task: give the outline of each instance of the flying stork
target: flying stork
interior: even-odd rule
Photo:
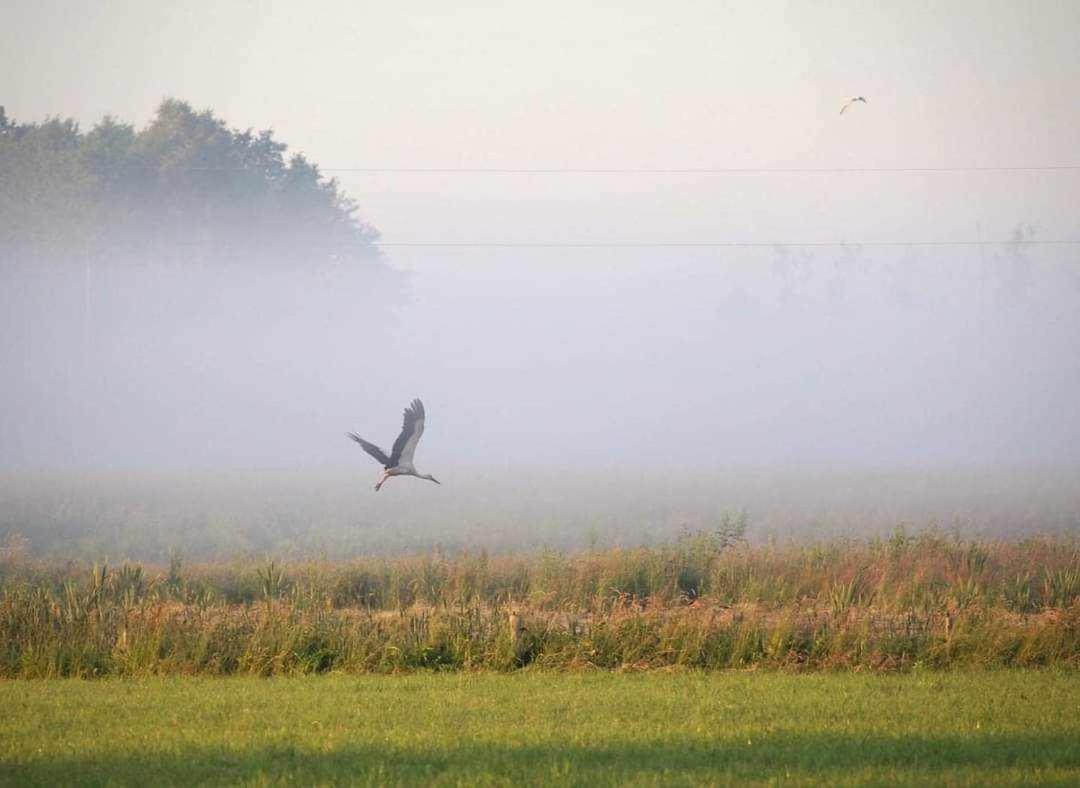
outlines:
[[[389,477],[408,475],[442,484],[432,476],[418,473],[413,464],[413,457],[418,443],[424,431],[425,412],[422,402],[418,399],[414,399],[409,407],[404,410],[402,430],[393,445],[393,449],[389,456],[378,446],[351,432],[346,434],[361,446],[365,452],[382,464],[384,468],[374,488],[377,492]]]
[[[858,96],[850,99],[845,103],[840,111],[841,116],[850,106],[857,102],[868,103],[866,99],[862,96]]]

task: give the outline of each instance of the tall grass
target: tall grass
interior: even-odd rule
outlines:
[[[512,670],[530,664],[553,668],[766,667],[793,669],[904,669],[919,664],[935,667],[1029,665],[1080,666],[1080,545],[1075,538],[1043,537],[1014,542],[965,540],[932,530],[910,535],[900,528],[887,538],[751,546],[740,540],[743,524],[732,519],[713,532],[687,533],[670,544],[647,548],[489,555],[485,551],[281,564],[276,560],[186,565],[175,556],[168,566],[124,564],[117,567],[35,559],[17,539],[0,549],[0,677],[133,675],[171,673],[260,674],[468,669]],[[508,624],[511,612],[519,616],[524,629]]]

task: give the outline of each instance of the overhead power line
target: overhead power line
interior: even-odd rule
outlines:
[[[679,242],[666,241],[652,242],[604,242],[513,242],[483,241],[479,242],[463,241],[375,241],[374,245],[380,247],[449,247],[476,248],[758,248],[847,247],[974,246],[1065,246],[1080,245],[1080,240],[1028,240],[984,241],[976,240],[932,241],[837,241],[815,242],[749,242],[727,241]]]
[[[833,248],[926,247],[993,247],[1010,246],[1017,247],[1046,246],[1053,247],[1080,246],[1080,239],[1056,239],[1044,240],[1011,239],[1007,240],[988,240],[840,241],[576,241],[397,241],[376,240],[366,244],[346,243],[324,247],[301,244],[299,249],[324,252],[330,249],[363,248],[492,248],[497,249],[530,248],[544,249],[553,248],[597,249],[640,248]],[[137,246],[180,247],[202,247],[213,246],[214,242],[170,240],[158,243],[150,242]],[[23,247],[33,245],[32,241],[25,240],[13,241],[0,241],[0,247]]]
[[[505,175],[619,175],[756,175],[821,174],[899,173],[937,173],[1075,171],[1080,170],[1080,165],[1038,165],[1034,166],[954,167],[892,167],[826,168],[394,168],[372,167],[319,167],[322,172],[343,172],[365,174],[482,174]]]
[[[724,167],[716,168],[536,168],[480,167],[325,167],[316,165],[318,170],[325,173],[385,174],[504,175],[758,175],[873,174],[968,173],[1080,171],[1080,164],[1053,164],[1049,165],[916,167],[832,167],[810,168],[761,167],[755,168]],[[167,168],[172,170],[193,171],[247,171],[248,167],[234,167],[186,165]],[[104,166],[100,169],[158,169],[159,165],[126,165]]]

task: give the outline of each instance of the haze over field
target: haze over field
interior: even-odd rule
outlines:
[[[953,3],[944,9],[806,5],[622,4],[612,8],[403,5],[190,2],[165,9],[118,1],[72,13],[69,4],[47,2],[8,8],[0,35],[0,102],[14,125],[71,116],[85,135],[107,114],[134,126],[122,165],[87,165],[87,183],[110,183],[117,211],[72,232],[73,205],[106,205],[105,191],[60,198],[84,165],[53,158],[36,179],[27,147],[0,152],[0,454],[0,532],[28,532],[65,490],[83,473],[102,474],[104,511],[143,510],[115,479],[191,474],[265,475],[266,497],[291,473],[328,492],[322,504],[306,498],[297,519],[397,533],[392,546],[417,546],[433,530],[450,542],[571,545],[593,517],[610,539],[670,531],[744,508],[770,534],[834,514],[847,531],[883,529],[890,520],[975,519],[997,531],[1075,528],[1080,467],[1080,69],[1077,4]],[[250,200],[232,174],[171,143],[159,105],[166,95],[209,109],[231,129],[274,128],[274,138],[318,165],[357,206],[358,235],[314,236],[297,203]],[[401,407],[420,395],[429,415],[416,463],[445,483],[440,489],[396,479],[372,500],[376,465],[343,436],[350,429],[388,447],[399,430]],[[166,531],[179,521],[180,503],[155,520]],[[245,532],[236,549],[274,546]],[[169,539],[130,548],[158,556]],[[327,185],[301,167],[312,195]],[[359,494],[343,496],[345,473],[353,475]],[[851,95],[869,99],[838,115]],[[83,488],[74,509],[92,512]]]

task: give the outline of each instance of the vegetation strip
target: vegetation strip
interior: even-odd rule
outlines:
[[[724,534],[694,534],[664,547],[568,554],[550,552],[492,558],[483,553],[280,565],[274,562],[148,568],[136,565],[82,567],[37,561],[10,544],[0,556],[0,677],[21,678],[205,674],[390,673],[413,670],[514,670],[530,665],[566,669],[741,668],[903,670],[919,667],[1080,667],[1080,547],[1075,539],[1029,539],[1018,543],[961,541],[931,531],[911,537],[899,531],[890,540],[750,547]]]

